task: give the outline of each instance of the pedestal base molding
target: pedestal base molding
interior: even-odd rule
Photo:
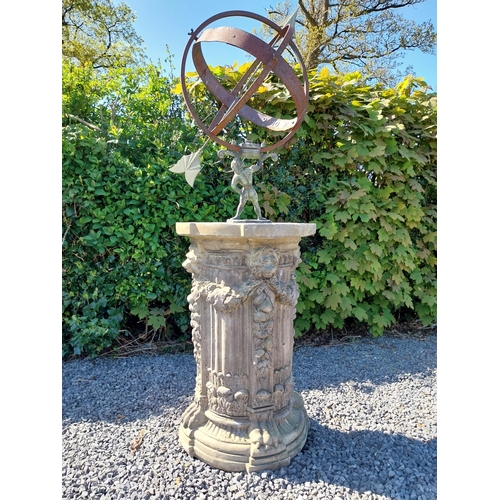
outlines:
[[[216,467],[226,471],[241,471],[252,472],[268,469],[275,469],[288,466],[291,460],[303,447],[306,441],[309,427],[309,420],[298,393],[294,392],[290,407],[274,416],[272,410],[266,412],[264,420],[253,418],[230,419],[207,410],[205,412],[194,402],[185,412],[183,420],[187,417],[186,426],[182,423],[179,430],[180,442],[189,455],[200,459]],[[194,413],[206,415],[202,421],[189,418]]]

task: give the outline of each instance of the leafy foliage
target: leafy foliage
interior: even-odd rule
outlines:
[[[63,68],[63,333],[65,352],[97,354],[111,345],[122,329],[125,335],[137,321],[145,321],[145,329],[162,330],[168,335],[187,331],[189,320],[186,298],[190,285],[189,277],[181,265],[187,251],[188,242],[176,235],[174,230],[175,222],[185,220],[217,220],[230,217],[235,197],[230,188],[215,182],[215,175],[205,176],[193,191],[181,176],[170,173],[167,169],[200,141],[196,136],[197,131],[183,120],[178,96],[171,93],[172,81],[153,64],[143,68],[111,70],[104,79],[90,68],[74,66],[66,62]]]
[[[174,79],[156,65],[111,70],[103,77],[90,67],[78,67],[66,62],[63,67],[63,353],[95,355],[113,346],[118,336],[130,334],[139,322],[147,334],[152,331],[169,338],[189,333],[189,313],[186,301],[191,279],[181,266],[189,242],[175,234],[176,221],[221,221],[233,216],[238,197],[229,187],[231,172],[217,157],[217,146],[209,143],[203,151],[202,168],[192,190],[182,176],[168,170],[182,155],[198,150],[204,140],[181,104]],[[360,73],[339,77],[325,70],[310,73],[311,92],[307,118],[295,137],[295,144],[281,150],[278,164],[269,164],[255,181],[265,215],[275,221],[316,222],[318,229],[316,236],[302,240],[302,260],[297,272],[300,289],[296,323],[297,334],[312,329],[341,328],[348,320],[368,325],[374,335],[379,335],[402,314],[411,314],[427,324],[436,317],[436,95],[426,93],[425,82],[408,77],[394,89],[363,85]],[[293,117],[293,108],[284,86],[272,79],[262,86],[250,105],[273,116]],[[227,131],[235,137],[243,132],[254,141],[276,142],[276,137],[246,124],[244,129]],[[229,86],[245,69],[241,67],[217,70]],[[199,99],[210,110],[214,104],[199,85]]]
[[[139,62],[144,58],[143,41],[137,34],[132,25],[136,18],[131,9],[123,2],[117,5],[113,4],[112,0],[62,0],[62,52],[64,58],[80,65],[89,65],[96,69],[133,65]]]
[[[326,68],[310,75],[311,87],[308,115],[298,134],[295,146],[281,153],[280,162],[283,170],[269,171],[268,181],[278,189],[292,195],[288,211],[292,221],[315,221],[318,227],[317,236],[303,242],[302,262],[297,271],[300,293],[296,330],[301,332],[311,329],[342,328],[348,318],[368,325],[374,335],[381,335],[385,328],[395,323],[397,315],[410,313],[417,316],[426,325],[436,319],[436,267],[437,201],[436,192],[437,146],[436,137],[437,119],[436,94],[427,94],[427,86],[423,80],[407,77],[395,89],[364,85],[361,74],[355,73],[343,76],[330,75]],[[263,90],[254,104],[270,114],[288,116],[293,105],[284,100],[273,100],[272,96],[284,92],[283,86],[276,83]]]

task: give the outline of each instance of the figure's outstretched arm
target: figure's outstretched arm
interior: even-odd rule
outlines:
[[[217,156],[222,159],[225,155],[234,157],[238,157],[240,156],[239,153],[237,153],[233,151],[225,149],[226,150],[220,150],[217,152]]]

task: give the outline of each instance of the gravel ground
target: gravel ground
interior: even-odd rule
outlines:
[[[306,445],[287,468],[251,474],[223,472],[188,456],[180,446],[177,435],[181,414],[193,398],[196,368],[193,355],[137,356],[119,359],[78,360],[63,364],[62,499],[96,498],[101,500],[208,499],[231,499],[428,500],[437,498],[436,335],[421,339],[384,337],[379,339],[360,339],[347,344],[327,347],[301,347],[294,353],[293,368],[296,389],[302,394],[311,425]],[[141,437],[143,443],[133,452],[130,446]]]

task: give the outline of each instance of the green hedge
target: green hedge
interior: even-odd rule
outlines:
[[[263,180],[277,191],[291,194],[290,203],[286,208],[286,221],[315,222],[318,228],[317,236],[302,242],[302,262],[297,271],[300,293],[295,324],[297,333],[343,327],[347,320],[365,324],[375,337],[399,319],[418,319],[425,325],[436,321],[437,205],[436,181],[437,165],[437,95],[429,92],[423,79],[407,77],[394,89],[364,83],[361,73],[337,76],[324,69],[309,75],[311,89],[307,116],[291,147],[281,151],[279,167],[267,167]],[[260,88],[252,103],[253,107],[274,116],[293,117],[294,106],[283,85],[276,81]],[[247,68],[247,64],[237,69],[219,69],[218,76],[231,88]],[[247,133],[254,140],[272,142],[277,138],[249,126]]]
[[[203,168],[192,189],[179,174],[173,174],[167,169],[184,154],[198,150],[204,139],[186,114],[174,78],[157,66],[112,71],[103,77],[89,69],[63,65],[63,353],[95,355],[113,346],[119,335],[134,334],[138,322],[146,335],[153,331],[166,337],[189,335],[189,314],[186,301],[191,279],[181,266],[189,242],[175,234],[175,221],[223,221],[234,214],[238,197],[229,187],[231,175],[228,166],[216,157],[217,146],[210,143],[203,152]],[[402,314],[420,319],[425,325],[436,319],[436,95],[427,93],[423,81],[407,78],[395,90],[364,84],[359,73],[338,77],[324,70],[310,75],[311,87],[308,115],[291,148],[281,150],[277,167],[271,161],[257,179],[261,204],[268,218],[293,222],[317,222],[318,233],[302,242],[302,262],[297,271],[300,293],[295,324],[297,332],[343,327],[346,320],[362,323],[378,336]],[[274,116],[293,116],[285,89],[277,82],[261,88],[251,105]],[[219,76],[230,86],[246,68],[219,69]],[[244,131],[250,139],[273,142],[277,139],[250,127]],[[213,104],[200,84],[196,88],[200,104],[210,110]],[[239,130],[230,130],[234,139]]]
[[[217,181],[216,175],[203,177],[194,190],[179,176],[170,173],[167,168],[202,139],[195,137],[196,128],[185,123],[178,98],[171,93],[172,80],[161,74],[160,69],[152,65],[138,70],[116,70],[103,77],[89,69],[65,65],[63,69],[63,310],[63,353],[95,355],[112,346],[118,335],[132,333],[138,321],[143,322],[145,334],[150,328],[165,336],[187,333],[189,328],[189,315],[186,298],[190,285],[190,278],[181,265],[187,251],[188,241],[175,235],[175,222],[186,220],[217,220],[230,217],[236,197],[229,188]],[[215,156],[215,152],[207,148],[207,155]]]

